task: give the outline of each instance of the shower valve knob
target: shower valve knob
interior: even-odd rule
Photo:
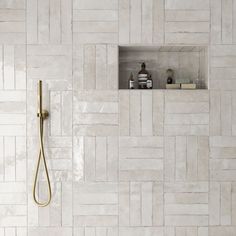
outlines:
[[[43,110],[42,113],[39,113],[38,111],[37,116],[39,117],[43,117],[41,118],[45,119],[49,116],[49,112],[47,110]]]

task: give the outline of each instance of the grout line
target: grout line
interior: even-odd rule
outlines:
[[[17,158],[16,154],[17,156],[16,147],[16,136],[14,136],[14,160],[15,158],[14,162],[15,160],[14,173],[15,171],[14,176],[14,180],[16,183],[17,179],[17,175],[16,177],[17,171],[16,172],[17,168],[16,169],[17,162]]]
[[[222,19],[223,21],[222,16],[222,0],[220,2],[220,6],[221,10],[220,8],[221,12],[221,17],[220,15],[221,19],[221,26],[220,24],[221,30],[221,37],[220,41],[222,41],[219,43],[223,43],[222,40]],[[214,1],[215,0],[213,0],[213,1]]]
[[[63,44],[62,39],[62,8],[61,10],[62,7],[61,0],[59,1],[60,9],[60,43]],[[72,35],[72,32],[71,33]]]
[[[140,0],[141,6],[141,11],[140,9],[141,13],[141,22],[140,26],[141,28],[140,32],[141,32],[140,38],[140,42],[143,42],[143,0]]]
[[[71,67],[72,71],[71,76],[71,83],[72,87],[71,100],[72,106],[71,104],[72,109],[72,113],[71,114],[72,118],[71,129],[72,127],[71,135],[72,135],[71,139],[72,145],[71,150],[72,154],[72,158],[71,163],[72,161],[71,171],[72,179],[71,188],[72,186],[71,207],[72,211],[71,212],[71,217],[72,223],[71,221],[72,231],[72,235],[74,236],[74,216],[73,212],[74,198],[74,191],[75,185],[74,187],[75,182],[74,169],[74,91],[74,58],[75,60],[74,53],[74,46],[73,39],[74,41],[73,26],[73,16],[74,18],[73,11],[73,5],[74,1],[71,0],[71,23],[70,21],[71,29]],[[84,137],[82,140],[83,147],[83,151],[85,150],[84,147]],[[81,142],[81,136],[79,139],[79,142]],[[83,174],[82,178],[84,178],[84,171]],[[84,164],[84,160],[83,161],[83,166]],[[84,154],[83,157],[84,158]]]
[[[60,224],[61,222],[60,226],[63,227],[63,216],[62,203],[63,203],[62,200],[63,190],[64,184],[63,186],[63,181],[60,181]]]
[[[140,201],[139,205],[140,211],[140,226],[143,226],[143,208],[142,210],[143,202],[143,184],[145,184],[141,182],[137,183],[139,184],[139,191]]]
[[[63,94],[64,96],[65,94],[64,95],[65,91],[59,91],[59,96],[60,100],[59,103],[60,101],[59,106],[60,111],[59,109],[60,115],[60,132],[59,136],[62,136],[63,130],[62,131],[63,125],[62,126],[63,119],[63,113],[62,109],[63,111],[63,106],[62,102],[63,98]]]
[[[129,12],[129,33],[128,38],[129,36],[128,43],[131,43],[131,5],[130,1],[132,0],[128,0],[129,2],[129,10],[128,8]]]
[[[107,48],[111,45],[105,45],[106,54],[105,57],[106,55],[105,62],[105,80],[106,84],[105,85],[105,89],[111,89],[111,84],[113,84],[109,82],[111,82],[108,76],[108,72],[109,68],[108,70],[109,67],[108,62],[108,58],[109,48]],[[118,37],[119,39],[119,34]]]
[[[219,225],[221,225],[221,212],[222,198],[222,192],[221,194],[222,187],[222,183],[220,182],[221,183],[217,182],[219,185],[219,202],[220,200],[219,205]]]
[[[166,19],[166,14],[165,13],[166,9],[165,2],[167,0],[163,0],[163,43],[166,44],[166,33],[165,29]]]
[[[73,163],[74,158],[73,149],[74,145],[73,141],[74,131],[74,122],[72,117],[72,165]],[[74,198],[73,200],[74,181],[73,168],[73,164],[72,167],[72,200],[71,204],[73,209]],[[74,89],[73,78],[72,81],[72,116],[73,118],[74,108],[73,95]],[[28,177],[28,155],[27,144],[26,147],[26,166],[27,164],[26,174]],[[164,213],[164,206],[165,202],[164,195],[164,183],[165,181],[164,180],[162,184],[163,186],[163,195],[162,193],[163,201],[163,216],[165,216]],[[27,42],[26,40],[26,79],[27,77]],[[28,140],[27,135],[27,121],[26,124],[26,145]],[[28,189],[27,191],[27,213],[28,211]],[[27,98],[26,101],[26,122],[27,120],[27,107]],[[129,134],[130,132],[130,112],[129,114]],[[119,163],[119,143],[118,145],[118,165]],[[73,44],[74,46],[73,39],[73,33],[72,36],[72,52],[73,50]],[[26,80],[26,95],[27,93],[27,86],[28,82]],[[72,66],[73,68],[74,61],[73,56],[72,59]],[[209,177],[208,184],[210,184],[210,174],[207,176]],[[164,43],[165,41],[165,29],[163,34],[164,38]],[[118,195],[118,208],[119,206],[119,193]],[[119,226],[119,213],[118,215],[118,228]],[[72,68],[72,79],[73,77],[73,72],[74,70]],[[165,173],[164,169],[163,168],[163,177]],[[119,186],[119,176],[118,179],[118,183],[117,183]],[[28,179],[27,177],[26,183],[28,183]],[[27,215],[27,221],[28,223],[28,213]],[[164,123],[164,119],[166,118],[163,118],[163,125]],[[175,148],[176,146],[176,139],[175,141]],[[208,167],[208,172],[210,172],[210,170]],[[62,208],[62,201],[61,203],[61,210]],[[165,19],[163,24],[165,25]],[[62,182],[60,182],[61,184],[61,188],[62,186]],[[72,214],[72,220],[73,218],[73,212]],[[27,229],[29,227],[27,223]],[[72,13],[73,11],[73,6],[72,8]],[[164,10],[164,15],[165,13],[165,8]],[[130,91],[129,93],[129,98],[130,96]],[[129,100],[129,105],[130,103],[130,98]],[[141,123],[141,128],[142,126],[142,121]],[[142,128],[140,132],[142,133]],[[119,173],[119,168],[118,170],[118,175]],[[129,216],[130,214],[130,209],[129,211]],[[129,181],[129,186],[130,186],[130,182]],[[130,191],[130,187],[129,188],[129,193]],[[60,137],[63,135],[59,135]],[[141,109],[140,109],[141,111],[143,110]],[[208,138],[210,136],[209,134]],[[130,29],[129,32],[130,34]],[[130,40],[130,35],[129,38]],[[209,123],[210,125],[210,120]],[[3,141],[4,143],[4,138]],[[96,141],[95,144],[96,146]],[[176,151],[175,154],[176,156]],[[175,160],[176,162],[176,157]],[[73,226],[73,221],[72,224]]]
[[[27,71],[28,65],[28,58],[27,54],[28,48],[28,42],[27,31],[28,33],[27,26],[27,17],[28,1],[26,1],[25,4],[26,4],[25,15],[25,20],[26,36],[25,55],[25,61],[26,65],[25,72],[25,89],[26,93],[25,110],[26,108],[25,115],[25,131],[26,135],[25,140],[25,152],[26,158],[25,163],[26,167],[26,171],[25,175],[26,177],[25,181],[26,185],[26,202],[27,200],[26,209],[27,207],[26,217],[27,227],[26,225],[27,230],[27,234],[28,236],[29,227],[29,223],[28,225],[29,219],[29,213],[28,215],[29,209],[29,197],[28,188],[29,184],[28,167],[28,150],[27,146],[28,140],[27,128],[27,124],[28,104],[28,88],[27,90],[28,84],[28,69]],[[37,4],[38,6],[38,3]]]
[[[196,146],[197,144],[196,149],[196,153],[197,151],[196,155],[197,153],[196,158],[197,159],[196,162],[197,160],[196,165],[196,181],[200,181],[198,180],[199,178],[199,174],[198,176],[199,170],[199,136],[196,136]]]
[[[37,1],[37,7],[36,5],[37,11],[37,16],[36,14],[37,20],[37,42],[33,42],[35,43],[39,43],[38,42],[39,34],[38,36],[39,32],[38,34],[39,28],[39,11],[38,13],[39,5],[38,1],[40,0],[35,0]]]
[[[130,213],[131,209],[131,182],[130,181],[128,182],[129,186],[129,226],[131,226],[131,217]]]
[[[16,64],[15,60],[16,54],[16,46],[15,45],[11,46],[13,47],[13,64],[14,78],[13,85],[13,89],[16,90],[16,65],[14,64]]]
[[[5,161],[5,138],[3,135],[3,180],[5,183],[5,164],[6,166]]]
[[[5,71],[5,45],[3,45],[2,48],[2,63],[3,61],[2,66],[2,71],[3,85],[3,90],[6,90],[4,89],[5,87],[5,75],[4,77]]]
[[[48,10],[49,15],[48,16],[48,32],[49,30],[48,42],[50,45],[51,41],[51,6],[52,8],[51,4],[51,0],[47,0],[49,1],[48,6],[49,9]]]
[[[120,40],[120,1],[118,1],[117,17],[118,18],[117,21],[114,22],[117,22],[117,39],[118,37],[117,41],[119,46]],[[119,80],[117,81],[118,83],[118,89],[119,87]],[[119,79],[119,76],[118,77]]]

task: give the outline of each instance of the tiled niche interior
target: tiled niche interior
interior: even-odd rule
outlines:
[[[119,89],[128,89],[128,82],[130,74],[133,73],[135,81],[136,87],[137,89],[137,75],[141,68],[141,63],[145,62],[147,70],[151,73],[153,81],[153,89],[166,89],[166,81],[167,79],[166,70],[170,68],[170,69],[174,70],[174,81],[183,80],[188,80],[193,83],[197,83],[200,89],[208,89],[208,46],[119,46]]]

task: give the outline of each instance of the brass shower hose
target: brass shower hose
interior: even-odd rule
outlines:
[[[39,80],[38,85],[38,111],[37,115],[39,124],[39,153],[38,157],[36,170],[34,179],[33,188],[33,198],[36,204],[41,207],[46,207],[50,203],[52,196],[51,186],[48,171],[45,155],[44,151],[43,136],[43,128],[44,120],[47,119],[48,115],[49,115],[48,111],[42,109],[42,82],[43,81]],[[38,178],[40,163],[42,160],[46,176],[47,186],[48,191],[47,200],[43,202],[39,200],[39,196],[35,196],[37,195],[36,192]]]

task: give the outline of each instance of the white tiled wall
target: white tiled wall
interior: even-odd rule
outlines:
[[[236,236],[236,88],[236,36],[235,32],[236,8],[236,0],[55,0],[0,0],[0,7],[0,236],[150,236]],[[210,90],[194,91],[118,91],[118,44],[153,44],[210,45]],[[32,185],[38,149],[38,138],[36,118],[36,84],[39,79],[43,80],[44,88],[44,107],[49,110],[50,116],[45,125],[45,146],[53,193],[52,203],[47,208],[37,208],[32,199]],[[45,177],[42,171],[39,186],[40,198],[45,196]]]

